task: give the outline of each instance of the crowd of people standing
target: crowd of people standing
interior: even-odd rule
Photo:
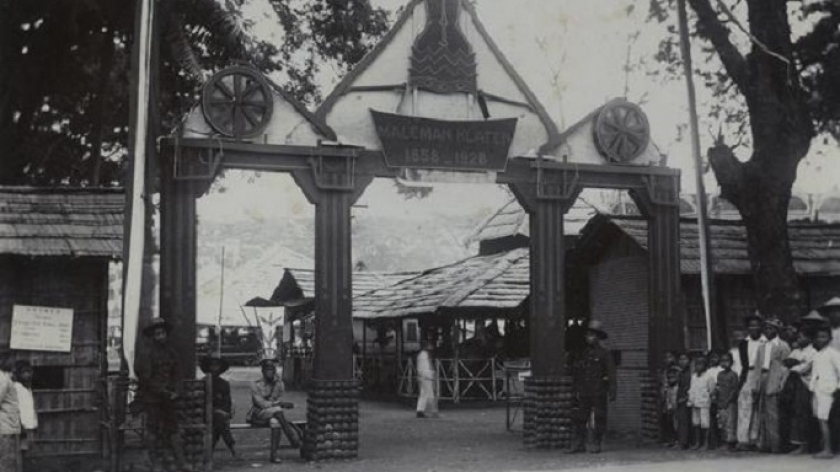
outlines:
[[[667,353],[661,379],[661,415],[663,441],[671,447],[690,448],[727,448],[733,451],[804,454],[815,451],[815,458],[830,459],[840,444],[840,298],[831,301],[820,309],[826,316],[814,310],[797,323],[786,325],[776,318],[764,318],[758,312],[745,318],[743,331],[733,332],[733,343],[729,351],[695,354],[672,352]]]

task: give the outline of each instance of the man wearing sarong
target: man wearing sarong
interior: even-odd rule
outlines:
[[[212,354],[201,359],[200,368],[205,374],[211,377],[212,387],[212,406],[213,410],[212,431],[212,442],[214,451],[219,440],[222,439],[230,451],[234,459],[240,460],[241,458],[235,449],[235,441],[231,433],[230,424],[233,410],[232,405],[230,383],[220,376],[229,369],[229,363],[217,354]]]
[[[789,372],[782,362],[789,357],[791,351],[789,345],[778,336],[784,326],[778,318],[769,318],[764,323],[764,334],[767,339],[765,346],[759,409],[760,420],[759,441],[760,448],[763,452],[780,453],[782,448],[780,422],[779,399]]]
[[[737,450],[742,451],[753,449],[757,446],[759,434],[759,413],[758,409],[761,384],[761,376],[764,364],[764,357],[765,345],[767,341],[762,332],[763,319],[757,312],[745,318],[746,329],[749,336],[739,343],[738,350],[742,370],[740,377],[741,386],[738,399]]]
[[[426,418],[427,416],[438,417],[437,402],[434,385],[435,379],[435,371],[431,356],[431,351],[434,345],[428,340],[423,343],[422,350],[418,353],[416,360],[417,378],[419,393],[416,408],[416,417],[421,418]]]

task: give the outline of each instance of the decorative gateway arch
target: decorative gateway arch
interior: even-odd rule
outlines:
[[[161,313],[174,325],[173,338],[186,365],[194,365],[195,323],[196,198],[205,193],[221,168],[288,172],[315,208],[316,336],[313,381],[308,390],[308,423],[301,455],[310,460],[356,457],[358,448],[358,383],[353,380],[350,207],[375,177],[394,178],[406,172],[431,180],[475,179],[508,185],[531,218],[531,344],[532,376],[526,385],[530,407],[526,410],[525,440],[528,447],[564,447],[570,438],[568,424],[570,383],[565,375],[565,316],[563,217],[584,187],[627,189],[649,220],[650,287],[650,359],[653,364],[665,350],[682,347],[684,325],[679,300],[679,171],[661,166],[661,158],[650,141],[647,118],[638,107],[621,99],[607,103],[562,133],[486,32],[469,2],[458,0],[412,0],[391,31],[333,91],[313,114],[252,68],[236,66],[216,74],[204,88],[202,104],[190,113],[178,135],[168,138],[163,146],[161,172]]]

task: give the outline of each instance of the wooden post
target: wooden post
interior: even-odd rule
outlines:
[[[195,359],[196,341],[196,248],[197,244],[196,219],[196,198],[209,186],[209,182],[175,180],[173,173],[171,156],[163,155],[161,173],[160,288],[160,315],[172,325],[172,329],[169,342],[178,355],[186,379],[194,379],[196,367]]]
[[[535,189],[524,185],[511,185],[518,200],[528,213],[530,220],[530,255],[531,314],[530,337],[532,372],[533,377],[559,377],[564,373],[565,357],[566,306],[565,301],[565,250],[563,224],[564,215],[575,201],[580,190],[576,190],[567,198],[536,198]]]
[[[564,399],[571,389],[571,382],[564,376],[566,368],[565,338],[566,326],[565,282],[565,252],[563,223],[564,215],[573,204],[582,189],[572,180],[568,180],[565,173],[547,171],[537,168],[536,182],[517,182],[510,186],[518,201],[528,213],[530,221],[530,284],[531,290],[530,339],[531,377],[526,380],[526,389],[531,397],[532,405],[525,421],[525,447],[552,448],[562,448],[568,445],[569,435],[557,419],[569,420],[570,416],[570,406]]]
[[[360,384],[354,377],[353,353],[352,300],[351,207],[373,178],[353,175],[353,158],[319,158],[313,162],[312,169],[295,171],[292,175],[310,202],[315,205],[315,354],[313,374],[308,391],[308,417],[310,421],[305,431],[302,457],[311,460],[357,457],[358,441],[347,441],[328,447],[333,442],[314,432],[327,427],[336,432],[358,437],[358,422],[357,399]],[[334,415],[330,412],[339,404],[343,410],[354,410],[346,415]]]
[[[648,219],[649,295],[650,307],[648,364],[651,371],[656,370],[665,352],[672,349],[682,350],[686,348],[686,321],[685,312],[681,299],[679,203],[679,176],[655,177],[651,176],[647,187],[631,191],[631,195],[639,208]]]

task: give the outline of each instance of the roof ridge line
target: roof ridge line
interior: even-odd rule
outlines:
[[[452,307],[457,305],[481,288],[487,285],[500,276],[509,268],[514,264],[514,262],[524,256],[514,257],[514,253],[522,252],[523,248],[517,248],[509,251],[498,257],[492,268],[486,271],[480,276],[475,279],[464,288],[456,291],[438,304],[438,308],[445,307]]]
[[[489,226],[489,223],[493,221],[497,217],[512,203],[517,200],[512,195],[506,204],[500,206],[494,213],[489,216],[484,218],[484,220],[474,228],[471,235],[464,239],[467,245],[475,242],[480,233]]]

